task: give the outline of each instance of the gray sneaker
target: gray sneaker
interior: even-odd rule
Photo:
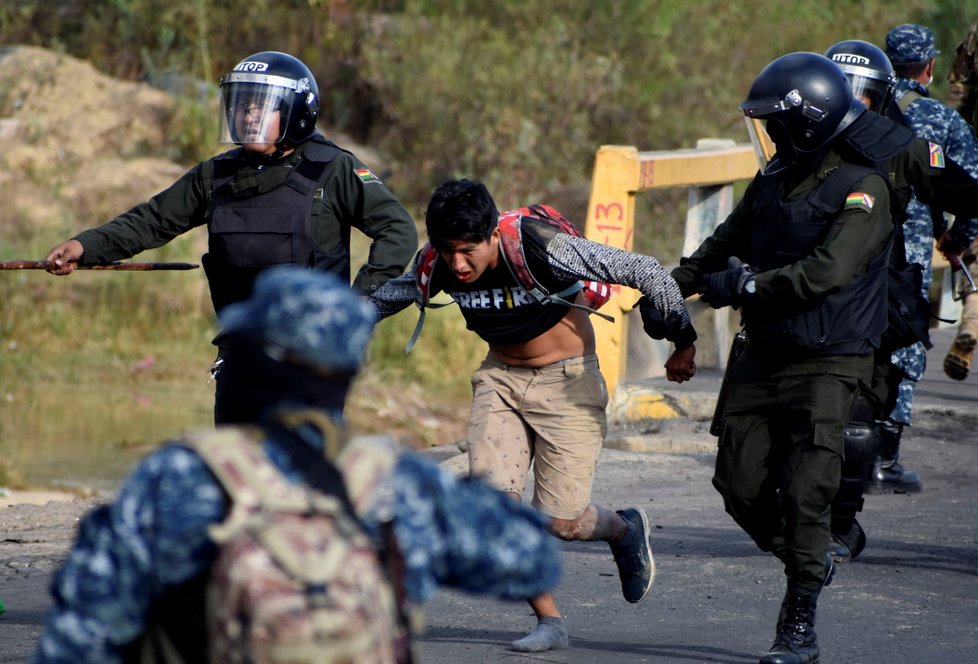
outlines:
[[[650,530],[648,517],[644,510],[636,508],[617,511],[628,524],[628,530],[621,540],[610,544],[619,573],[624,598],[631,603],[637,603],[645,597],[654,582],[655,568],[650,539]]]

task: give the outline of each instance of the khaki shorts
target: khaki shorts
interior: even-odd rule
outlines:
[[[510,367],[488,357],[472,377],[473,401],[467,436],[470,472],[483,477],[498,489],[522,496],[531,462],[534,468],[534,487],[533,506],[548,516],[571,520],[582,515],[589,504],[594,471],[607,429],[606,412],[608,393],[595,355],[564,360],[541,368]]]

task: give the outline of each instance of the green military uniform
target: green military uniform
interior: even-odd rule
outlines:
[[[724,411],[713,483],[724,499],[726,510],[763,550],[770,551],[784,562],[786,574],[801,588],[816,591],[823,583],[830,522],[829,504],[839,486],[844,427],[860,385],[871,380],[873,367],[872,344],[867,338],[836,352],[831,348],[778,346],[765,343],[750,345],[730,370],[731,390]],[[749,336],[753,319],[760,330],[766,318],[779,313],[818,310],[825,300],[867,272],[887,249],[893,232],[888,187],[882,176],[872,173],[860,179],[827,222],[827,227],[817,247],[803,258],[755,274],[755,291],[742,299]],[[699,248],[671,273],[687,296],[699,291],[703,276],[726,269],[729,256],[749,257],[757,230],[753,225],[758,183],[759,175],[732,213]],[[814,172],[792,178],[782,173],[786,201],[798,200],[816,190],[843,161],[838,153],[830,150]],[[823,320],[826,330],[842,323],[837,320]]]
[[[341,150],[331,160],[320,180],[322,193],[315,198],[322,202],[309,233],[324,253],[349,252],[349,228],[355,227],[372,239],[368,260],[359,270],[352,284],[362,292],[371,293],[392,278],[400,275],[417,250],[417,231],[411,217],[390,191],[352,154]],[[179,235],[208,222],[208,208],[212,199],[211,182],[214,158],[195,166],[170,187],[100,227],[84,231],[75,237],[86,250],[80,263],[87,264],[124,259],[145,250],[161,246]],[[321,135],[300,144],[286,157],[274,160],[242,156],[235,180],[254,177],[280,184],[286,179],[275,172],[294,168],[301,160],[303,154]]]
[[[157,247],[196,227],[207,224],[209,250],[203,259],[215,312],[248,297],[257,274],[274,265],[293,264],[334,273],[348,283],[350,276],[350,227],[355,227],[372,239],[368,260],[360,269],[352,285],[368,295],[403,271],[417,249],[417,232],[413,220],[384,184],[354,156],[315,134],[284,157],[257,155],[242,149],[233,150],[196,165],[169,188],[100,227],[84,231],[74,238],[84,246],[83,264],[123,259],[149,248]],[[235,421],[247,407],[247,400],[234,395],[235,372],[247,367],[234,367],[221,358],[216,376],[215,422]]]
[[[970,219],[978,217],[978,181],[972,178],[966,170],[944,155],[940,147],[923,139],[915,138],[907,149],[894,156],[888,163],[889,177],[900,208],[905,208],[913,196],[929,205],[963,218]],[[968,231],[967,224],[961,224],[960,232]]]

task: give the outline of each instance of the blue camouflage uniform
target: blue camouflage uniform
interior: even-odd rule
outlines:
[[[930,96],[926,86],[917,81],[904,78],[896,78],[895,97],[897,102],[912,90],[920,96],[903,111],[918,137],[937,145],[932,148],[932,164],[943,163],[943,154],[955,161],[974,178],[978,178],[978,143],[971,128],[955,110]],[[931,263],[934,235],[930,208],[914,197],[906,209],[907,217],[904,223],[907,259],[924,267],[922,292],[926,297],[932,280]],[[933,33],[924,26],[908,24],[896,27],[887,34],[886,53],[894,65],[926,62],[940,53],[933,45]],[[898,423],[910,425],[913,389],[925,370],[926,358],[924,345],[919,343],[893,353],[892,362],[903,371],[906,377],[900,384],[897,401],[889,419]],[[968,246],[978,231],[978,219],[957,219],[951,230],[951,236],[959,241],[959,246]]]
[[[167,591],[207,573],[218,554],[207,529],[225,520],[229,508],[221,485],[200,457],[177,438],[146,457],[135,467],[112,502],[89,513],[80,524],[77,540],[51,584],[55,607],[48,613],[34,663],[120,662],[148,626],[154,602]],[[405,564],[405,592],[413,602],[430,598],[440,584],[508,599],[530,598],[555,587],[559,573],[558,544],[546,530],[546,517],[478,481],[457,478],[416,453],[401,453],[363,521],[369,531],[390,520]],[[331,275],[289,266],[270,269],[258,279],[252,299],[227,307],[220,317],[224,331],[261,334],[261,341],[318,368],[356,369],[368,342],[374,318],[373,308]],[[304,481],[271,429],[262,444],[270,459],[292,482]],[[324,444],[321,431],[307,426],[296,431],[304,443],[321,452]],[[289,407],[285,400],[275,408]]]
[[[76,543],[51,585],[56,605],[47,617],[35,662],[109,663],[122,661],[122,648],[142,634],[154,598],[208,570],[217,554],[206,529],[226,519],[226,501],[220,485],[195,452],[173,443],[146,457],[129,476],[113,503],[96,509],[82,521]],[[536,595],[554,587],[559,573],[557,543],[544,529],[544,517],[482,483],[458,479],[416,454],[403,454],[393,469],[391,501],[395,534],[404,557],[406,592],[414,602],[430,598],[440,584],[509,599],[519,599]],[[265,450],[287,476],[296,477],[273,441],[266,441]]]

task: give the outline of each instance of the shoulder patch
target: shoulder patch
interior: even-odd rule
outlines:
[[[368,168],[355,168],[355,174],[365,183],[379,183],[380,179]]]
[[[847,196],[844,209],[862,209],[868,213],[872,211],[875,201],[874,197],[868,194],[861,192],[852,192]]]
[[[945,168],[945,160],[942,147],[938,143],[929,142],[930,166],[934,168]]]

